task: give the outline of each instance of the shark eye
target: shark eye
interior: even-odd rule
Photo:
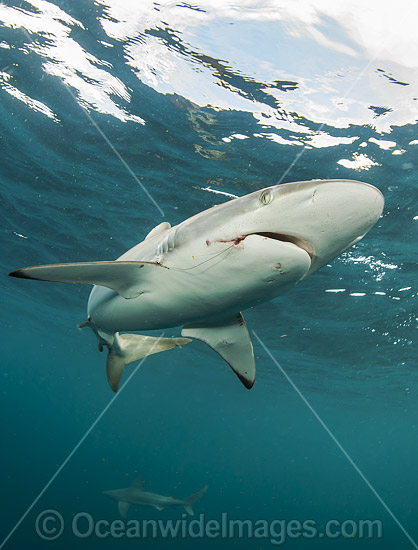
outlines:
[[[266,205],[268,204],[272,201],[273,197],[273,196],[270,190],[268,189],[262,192],[259,197],[259,200],[262,205]]]

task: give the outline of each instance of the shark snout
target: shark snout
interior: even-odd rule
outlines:
[[[365,183],[345,180],[336,182],[330,181],[314,190],[312,194],[313,210],[316,228],[312,228],[312,232],[310,240],[315,251],[310,272],[315,271],[349,248],[364,237],[377,222],[382,213],[384,205],[384,199],[382,194],[377,188]]]
[[[309,252],[312,262],[308,275],[326,264],[360,240],[375,224],[381,215],[384,207],[384,199],[382,193],[372,185],[361,182],[349,180],[316,180],[318,181],[296,183],[278,186],[277,207],[277,227],[281,233],[285,233],[297,244]]]

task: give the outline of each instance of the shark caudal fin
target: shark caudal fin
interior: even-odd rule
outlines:
[[[184,499],[183,500],[183,505],[186,511],[189,515],[194,515],[194,512],[192,506],[194,503],[198,501],[207,490],[209,486],[205,486],[198,492]]]
[[[123,334],[115,333],[112,345],[109,348],[107,359],[107,376],[110,386],[114,392],[117,392],[121,376],[125,365],[150,355],[171,349],[175,347],[181,347],[191,341],[189,338],[163,338],[132,334]]]

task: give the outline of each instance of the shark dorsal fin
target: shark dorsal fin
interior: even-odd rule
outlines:
[[[145,240],[160,234],[167,230],[171,228],[171,224],[168,222],[162,222],[151,230],[147,235],[145,238]]]
[[[143,484],[143,477],[141,474],[139,477],[134,480],[131,486],[133,488],[139,489],[143,491],[144,491]]]

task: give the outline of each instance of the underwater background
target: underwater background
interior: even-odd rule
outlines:
[[[122,0],[31,0],[0,3],[0,139],[2,319],[1,415],[2,420],[0,548],[135,547],[274,548],[268,538],[226,537],[133,539],[91,536],[81,539],[71,533],[71,521],[80,511],[108,521],[120,518],[116,504],[101,492],[127,486],[142,473],[146,490],[182,498],[208,485],[208,491],[195,506],[195,518],[219,519],[222,513],[239,520],[315,520],[320,531],[330,521],[380,520],[384,529],[381,537],[288,537],[281,545],[291,548],[418,548],[418,377],[417,366],[418,106],[418,9],[414,1],[306,0],[176,1]],[[382,218],[362,241],[284,296],[244,312],[257,356],[257,381],[248,392],[217,354],[200,342],[147,358],[115,399],[105,376],[105,356],[98,353],[94,334],[76,328],[85,318],[89,287],[16,280],[6,276],[13,269],[36,264],[112,260],[143,239],[155,225],[167,220],[173,225],[207,208],[267,186],[317,178],[355,179],[373,184],[384,193],[386,204]],[[36,517],[45,510],[57,510],[65,520],[65,531],[54,541],[45,541],[36,531]],[[132,506],[127,519],[182,519],[183,509],[158,510]],[[123,381],[133,372],[134,365],[126,368]],[[169,329],[165,335],[179,335],[180,329]]]

